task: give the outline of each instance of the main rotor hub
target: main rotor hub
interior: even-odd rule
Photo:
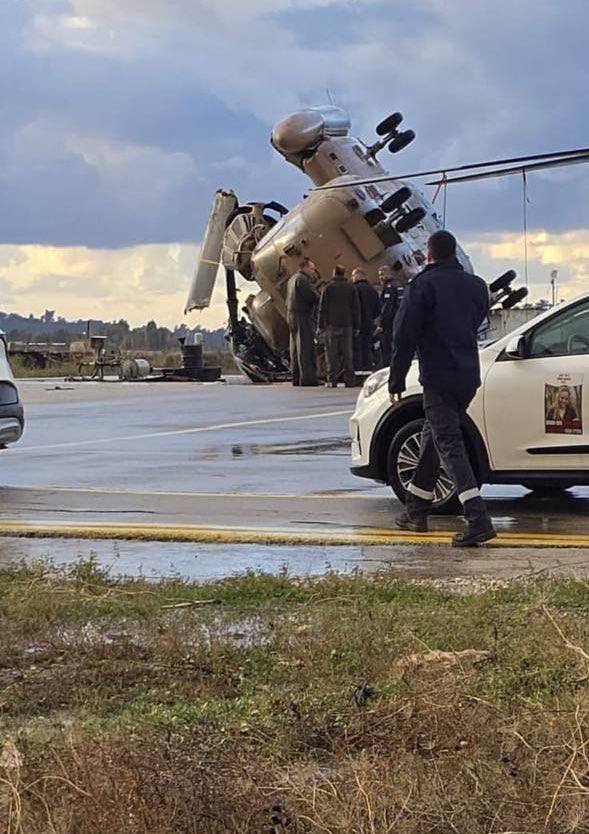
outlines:
[[[253,251],[259,242],[276,222],[273,218],[264,213],[266,203],[248,203],[235,211],[228,219],[223,243],[222,258],[222,264],[227,268],[237,271],[248,280],[254,280],[251,260]]]

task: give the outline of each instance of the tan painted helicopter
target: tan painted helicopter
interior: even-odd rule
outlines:
[[[399,113],[391,114],[376,126],[377,140],[369,146],[351,134],[350,116],[341,108],[331,105],[301,110],[280,121],[273,129],[271,144],[286,160],[309,176],[315,187],[290,211],[277,202],[240,204],[232,190],[217,190],[202,245],[200,256],[184,312],[209,307],[220,264],[224,267],[229,315],[228,339],[239,368],[256,383],[276,381],[288,378],[288,334],[285,305],[286,284],[304,256],[310,257],[319,269],[318,289],[329,280],[335,263],[363,268],[371,282],[376,283],[378,268],[387,263],[405,284],[424,267],[427,238],[443,224],[434,206],[416,186],[406,180],[432,176],[439,178],[426,183],[441,188],[449,184],[524,172],[589,161],[589,148],[492,161],[403,175],[390,175],[376,158],[386,146],[395,155],[415,139],[413,130],[399,130],[404,117]],[[506,310],[526,297],[527,288],[512,289],[515,272],[509,271],[490,284],[490,307],[501,304]],[[236,272],[261,288],[247,297],[240,316],[236,284]],[[460,249],[457,255],[465,268],[472,269],[468,256]]]

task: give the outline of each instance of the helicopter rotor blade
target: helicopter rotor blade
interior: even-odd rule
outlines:
[[[503,165],[514,165],[518,163],[535,163],[541,160],[550,160],[557,162],[561,159],[581,157],[589,153],[589,148],[576,149],[501,159],[425,171],[372,177],[361,179],[349,179],[333,184],[328,183],[312,190],[328,190],[351,186],[360,186],[397,180],[415,179],[427,176],[444,175],[451,173],[486,168]],[[526,164],[526,169],[531,169]],[[446,178],[446,182],[452,181]]]
[[[589,152],[575,156],[567,157],[550,161],[517,166],[465,175],[456,177],[444,178],[440,180],[427,182],[426,185],[444,185],[453,183],[468,182],[472,182],[480,180],[507,176],[541,170],[584,163],[589,161]]]
[[[202,310],[210,306],[219,266],[221,259],[226,222],[230,215],[238,207],[238,201],[234,192],[220,189],[216,192],[204,235],[199,258],[189,291],[184,313],[186,314],[195,309]]]

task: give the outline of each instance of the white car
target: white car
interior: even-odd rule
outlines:
[[[23,433],[24,425],[24,418],[23,409],[8,358],[8,352],[6,340],[4,334],[0,330],[0,448],[4,448],[8,445],[18,441]]]
[[[589,307],[589,292],[572,301],[558,305],[480,351],[482,384],[469,408],[463,434],[479,483],[521,484],[532,490],[558,490],[589,483]],[[352,445],[352,473],[389,484],[402,501],[417,463],[421,428],[423,421],[422,394],[416,361],[407,375],[406,389],[400,402],[391,406],[388,389],[388,369],[377,371],[366,380],[350,422]],[[435,505],[438,512],[454,512],[459,506],[454,486],[443,470],[435,488]]]

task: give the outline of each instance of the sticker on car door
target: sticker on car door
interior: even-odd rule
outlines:
[[[574,377],[563,373],[549,383],[545,383],[545,432],[551,434],[583,434],[582,417],[582,407],[583,381],[582,377]]]

